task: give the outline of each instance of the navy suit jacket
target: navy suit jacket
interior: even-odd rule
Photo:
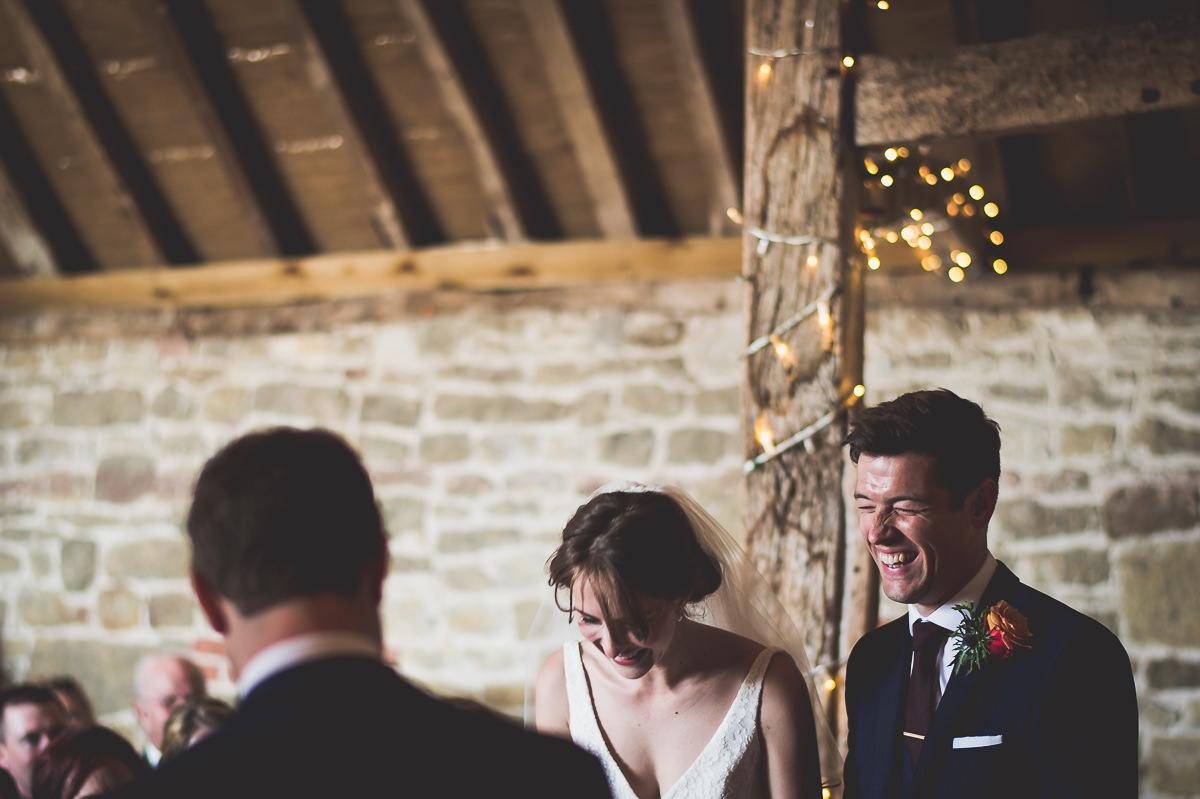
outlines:
[[[303,663],[272,676],[254,688],[220,729],[142,779],[109,795],[111,799],[249,797],[470,797],[512,795],[543,797],[573,796],[609,799],[606,778],[597,760],[569,742],[538,735],[489,713],[461,710],[435,699],[410,684],[383,663],[366,658],[336,657]]]
[[[955,797],[1136,797],[1138,785],[1138,711],[1130,659],[1117,638],[1098,622],[1025,585],[1001,563],[980,600],[983,608],[1005,599],[1028,619],[1032,649],[1005,660],[990,658],[980,670],[954,673],[936,710],[906,794],[902,787],[903,729],[912,642],[906,615],[867,634],[855,645],[847,665],[848,754],[845,765],[845,799],[871,798],[936,799]],[[962,749],[962,744],[989,742],[993,744]]]

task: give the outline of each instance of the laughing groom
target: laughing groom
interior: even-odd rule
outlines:
[[[1117,638],[1098,622],[1027,586],[987,550],[987,527],[996,506],[1000,471],[999,428],[978,405],[943,389],[910,393],[864,411],[845,440],[857,469],[855,494],[863,537],[880,574],[884,595],[909,607],[907,614],[865,635],[854,647],[847,666],[848,753],[845,766],[845,797],[932,799],[939,797],[1133,797],[1137,795],[1138,713],[1130,659]],[[969,617],[954,606],[972,603]]]

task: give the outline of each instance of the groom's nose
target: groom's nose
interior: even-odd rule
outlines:
[[[891,535],[894,510],[889,507],[881,507],[868,517],[867,522],[866,536],[869,543],[874,543]]]

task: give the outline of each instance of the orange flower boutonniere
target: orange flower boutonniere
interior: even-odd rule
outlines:
[[[963,620],[950,637],[958,642],[954,670],[956,674],[965,664],[968,674],[980,667],[993,655],[1004,661],[1021,650],[1030,650],[1029,640],[1033,637],[1029,630],[1027,619],[1007,602],[1002,600],[990,608],[976,613],[972,602],[961,603],[953,607],[963,615]]]

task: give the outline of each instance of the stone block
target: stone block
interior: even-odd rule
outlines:
[[[1162,729],[1166,729],[1177,723],[1183,715],[1180,711],[1152,699],[1139,697],[1139,715],[1142,725]]]
[[[683,398],[680,393],[666,390],[656,385],[639,385],[626,388],[622,396],[622,406],[638,412],[656,416],[672,416],[679,413],[683,406]]]
[[[285,383],[264,385],[256,390],[254,396],[254,409],[257,411],[298,417],[318,423],[326,424],[344,421],[349,405],[349,397],[341,389]]]
[[[134,627],[138,624],[142,602],[136,594],[124,588],[116,588],[100,592],[97,605],[98,617],[101,625],[107,629],[125,629]]]
[[[626,318],[623,332],[625,340],[630,343],[647,347],[667,347],[679,342],[684,332],[684,326],[681,321],[664,318],[657,314],[635,313]]]
[[[441,533],[437,541],[437,550],[442,553],[451,554],[474,552],[494,547],[501,546],[518,542],[521,537],[518,529],[493,528]]]
[[[710,464],[735,451],[737,440],[735,436],[724,432],[705,429],[684,429],[673,432],[669,437],[667,459],[670,463],[703,463]]]
[[[375,436],[363,436],[359,443],[359,449],[364,459],[369,463],[401,463],[408,459],[410,448],[409,443]]]
[[[1193,736],[1167,737],[1163,736],[1151,739],[1143,764],[1147,782],[1154,791],[1171,795],[1188,796],[1200,793],[1200,737]]]
[[[1129,436],[1132,444],[1145,446],[1153,454],[1159,455],[1182,454],[1192,454],[1200,452],[1200,431],[1192,429],[1182,428],[1160,419],[1145,419],[1136,426]]]
[[[43,678],[60,674],[71,674],[79,680],[92,701],[95,711],[101,715],[129,709],[134,698],[134,675],[137,662],[143,656],[157,650],[150,647],[115,644],[92,640],[52,640],[38,639],[34,645],[30,660],[29,674],[33,678]]]
[[[1075,549],[1067,552],[1041,553],[1030,555],[1032,565],[1031,582],[1041,585],[1062,583],[1091,586],[1108,581],[1110,570],[1107,550],[1099,550]]]
[[[380,502],[385,524],[388,530],[395,532],[409,530],[421,530],[424,521],[425,505],[423,501],[411,497],[399,496],[385,499]]]
[[[707,416],[712,415],[737,416],[740,412],[740,389],[732,387],[724,389],[716,389],[699,392],[695,398],[695,407],[698,414]]]
[[[997,383],[984,388],[986,395],[991,398],[1006,401],[1037,405],[1044,405],[1048,398],[1048,390],[1044,384],[1029,386],[1023,386],[1010,383]]]
[[[509,434],[485,435],[480,442],[480,452],[482,459],[488,462],[497,463],[530,458],[537,454],[539,441],[537,437],[532,435]]]
[[[565,417],[570,409],[559,403],[542,400],[527,400],[509,395],[501,396],[448,395],[440,395],[434,402],[434,411],[437,417],[449,420],[463,420],[486,423],[508,422],[513,423],[532,423],[553,421]]]
[[[116,424],[127,424],[139,422],[145,414],[145,402],[140,391],[125,389],[110,389],[96,392],[66,392],[56,395],[53,402],[51,417],[55,424],[68,427],[95,427]]]
[[[250,410],[251,404],[251,393],[242,387],[224,386],[213,389],[205,398],[202,405],[201,414],[205,420],[230,424],[234,424],[242,420]]]
[[[18,571],[21,567],[21,560],[17,557],[7,552],[0,552],[0,574],[12,573]]]
[[[85,609],[68,607],[59,593],[51,591],[25,591],[18,597],[18,616],[27,624],[34,626],[57,626],[85,622],[87,615]]]
[[[151,413],[156,417],[175,420],[185,420],[191,418],[195,411],[195,403],[191,397],[174,386],[170,386],[163,390],[151,403]]]
[[[69,442],[54,439],[35,438],[23,440],[18,444],[15,454],[17,463],[23,465],[35,464],[46,465],[66,462],[73,456],[73,448]]]
[[[1116,428],[1109,425],[1093,425],[1086,427],[1067,427],[1062,431],[1061,448],[1063,456],[1084,455],[1095,455],[1106,456],[1111,455],[1116,438]]]
[[[492,481],[481,475],[459,475],[446,480],[446,490],[448,494],[475,497],[495,491],[495,485]]]
[[[63,585],[69,591],[80,591],[89,587],[94,579],[96,567],[96,546],[94,542],[81,540],[65,540],[62,544],[60,563]]]
[[[447,615],[448,628],[453,632],[476,635],[481,634],[499,635],[506,631],[505,614],[493,604],[473,604],[452,609]]]
[[[1154,689],[1200,688],[1200,662],[1187,662],[1170,657],[1170,659],[1150,661],[1146,667],[1146,680],[1148,685]]]
[[[1065,470],[1051,475],[1040,475],[1032,479],[1033,486],[1039,491],[1055,494],[1084,491],[1090,487],[1091,482],[1090,475],[1086,472],[1079,470]]]
[[[430,559],[426,557],[417,557],[401,554],[393,554],[391,558],[390,569],[392,573],[408,574],[429,572],[432,568],[432,563]]]
[[[524,684],[498,684],[486,685],[483,690],[482,700],[485,705],[502,711],[506,709],[521,709],[524,704]]]
[[[1110,537],[1121,538],[1152,533],[1165,530],[1190,530],[1200,523],[1200,491],[1195,484],[1166,484],[1156,482],[1117,488],[1107,495],[1102,506],[1102,518],[1104,530]]]
[[[653,452],[655,440],[653,429],[642,429],[609,435],[602,438],[599,443],[599,457],[603,461],[626,467],[638,467],[647,465]]]
[[[1095,373],[1075,370],[1062,370],[1056,376],[1061,389],[1060,394],[1065,397],[1069,407],[1093,407],[1104,410],[1113,410],[1128,409],[1131,400],[1112,394],[1109,390],[1112,384],[1112,378],[1102,381]]]
[[[467,435],[459,433],[450,433],[423,437],[419,444],[419,450],[420,456],[424,461],[432,463],[449,463],[465,461],[470,455],[471,451],[469,439]]]
[[[96,475],[95,490],[97,499],[123,503],[135,500],[155,488],[155,463],[151,458],[141,455],[120,455],[106,458],[99,464]]]
[[[373,395],[364,397],[361,414],[362,422],[377,422],[386,423],[398,426],[411,427],[417,423],[420,414],[421,404],[419,400],[385,395]]]
[[[155,628],[168,627],[189,627],[194,623],[195,613],[197,606],[196,600],[192,595],[183,593],[172,593],[153,596],[149,598],[148,604],[150,625]]]
[[[996,520],[1003,529],[1017,538],[1039,538],[1080,532],[1096,529],[1099,523],[1099,514],[1093,506],[1055,506],[1045,505],[1032,500],[1015,500],[999,503],[995,514]]]
[[[33,406],[19,402],[0,403],[0,429],[12,429],[27,428],[34,424],[36,417]]]
[[[105,559],[106,570],[110,576],[119,579],[155,579],[184,578],[188,577],[189,557],[188,547],[183,538],[175,539],[151,539],[118,545],[109,550]]]
[[[1154,395],[1154,400],[1160,402],[1167,402],[1184,411],[1191,414],[1200,414],[1200,388],[1173,388],[1157,391]],[[1194,371],[1190,376],[1194,378]]]
[[[1200,648],[1200,615],[1194,610],[1200,606],[1200,583],[1194,576],[1200,572],[1200,541],[1183,541],[1148,545],[1126,551],[1117,564],[1120,590],[1120,612],[1130,640],[1139,643],[1155,643],[1178,647]]]
[[[611,395],[606,391],[593,391],[586,394],[576,402],[574,412],[582,426],[593,426],[601,424],[609,419],[609,410],[611,402]]]
[[[457,591],[474,591],[493,587],[493,580],[484,572],[477,568],[455,568],[445,570],[441,576],[447,587]]]

